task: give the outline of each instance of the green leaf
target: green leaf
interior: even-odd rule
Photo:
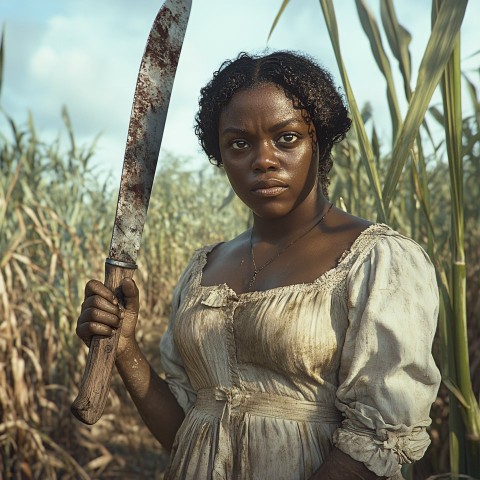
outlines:
[[[393,54],[397,60],[403,78],[405,95],[409,101],[411,97],[411,57],[409,47],[412,38],[410,33],[403,26],[399,24],[393,4],[391,0],[384,0],[380,2],[381,19],[388,42]]]
[[[0,98],[1,96],[3,81],[4,61],[4,43],[5,31],[3,27],[0,42]]]
[[[268,35],[267,42],[268,42],[280,18],[284,11],[290,0],[283,0],[282,4],[275,18],[269,33]]]
[[[405,120],[395,143],[392,156],[392,162],[386,177],[386,182],[383,189],[383,196],[386,211],[388,215],[390,205],[404,166],[419,130],[434,91],[438,84],[454,47],[455,39],[460,30],[468,0],[445,0],[442,4],[425,51],[420,67],[415,91],[411,99]]]
[[[442,379],[443,382],[447,387],[455,396],[464,408],[469,409],[470,407],[467,401],[464,397],[457,385],[455,384],[453,380],[448,378],[446,378]]]
[[[350,108],[350,112],[352,119],[353,127],[358,141],[361,159],[364,164],[373,192],[379,221],[384,222],[386,218],[379,179],[372,147],[367,135],[364,123],[353,92],[343,60],[341,52],[338,30],[335,13],[332,0],[320,0],[321,6],[341,76],[343,85]]]
[[[380,148],[380,143],[375,127],[373,125],[371,139],[372,149],[378,166],[380,159],[380,153],[381,155]]]
[[[444,123],[444,117],[443,112],[442,112],[435,106],[431,106],[433,107],[429,107],[428,111],[439,124],[443,127]]]
[[[476,118],[477,123],[477,127],[479,127],[480,125],[480,102],[478,98],[476,86],[474,84],[466,75],[463,75],[464,78],[466,82],[473,109],[475,113],[474,114]]]
[[[383,47],[380,31],[373,15],[363,0],[355,0],[360,21],[369,41],[374,58],[380,70],[384,76],[387,84],[387,101],[388,101],[392,125],[392,142],[396,139],[402,120],[392,73],[390,63],[387,55]]]

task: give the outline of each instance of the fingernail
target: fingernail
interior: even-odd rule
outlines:
[[[125,314],[125,310],[123,308],[119,308],[119,316],[122,320],[123,319]]]
[[[114,305],[118,305],[119,302],[118,301],[116,297],[114,297],[113,302]]]

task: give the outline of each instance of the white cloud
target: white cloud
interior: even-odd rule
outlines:
[[[58,56],[50,46],[42,46],[36,51],[31,60],[31,70],[35,79],[37,80],[41,79],[42,80],[46,78],[49,75],[50,71],[54,69],[58,63]]]
[[[98,133],[103,132],[99,142],[96,157],[99,164],[120,173],[131,106],[137,73],[147,37],[159,4],[151,0],[137,0],[134,5],[130,0],[102,1],[94,0],[51,2],[47,6],[35,0],[25,0],[15,3],[22,12],[7,18],[6,72],[2,103],[6,111],[20,122],[26,119],[27,108],[32,110],[39,134],[61,130],[60,109],[63,104],[67,105],[79,143],[90,143]],[[192,128],[199,90],[224,59],[234,57],[240,50],[259,51],[265,48],[269,29],[280,4],[279,0],[223,0],[193,0],[192,13],[176,79],[162,148],[185,155],[199,156],[199,147]],[[360,105],[370,99],[378,118],[388,118],[388,108],[384,99],[385,82],[372,60],[369,46],[359,24],[354,2],[339,1],[335,4],[345,60]],[[318,0],[291,0],[271,39],[270,47],[302,50],[308,52],[329,68],[340,82]],[[421,6],[414,0],[396,2],[400,21],[413,32],[412,50],[414,66],[418,66],[430,27],[429,7],[426,3]],[[465,55],[478,50],[479,38],[476,20],[480,14],[480,2],[470,2],[467,12],[464,31],[468,36],[463,43]],[[383,124],[382,134],[388,134],[389,121],[376,121]],[[403,95],[402,83],[397,83],[398,95]]]

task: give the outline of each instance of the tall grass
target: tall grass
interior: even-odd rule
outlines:
[[[74,334],[86,279],[101,278],[113,220],[115,192],[97,180],[99,174],[91,166],[93,147],[77,147],[66,110],[63,115],[69,142],[68,148],[62,148],[60,141],[47,144],[38,139],[31,119],[21,128],[10,119],[10,131],[0,135],[0,478],[105,478],[150,471],[151,477],[159,476],[165,462],[165,455],[142,428],[117,379],[106,414],[98,426],[88,428],[75,420],[68,412],[84,368],[85,350]],[[143,298],[139,337],[156,364],[158,341],[164,329],[173,284],[195,248],[231,236],[245,228],[249,217],[236,201],[221,209],[222,204],[229,193],[227,182],[219,173],[203,174],[181,170],[185,162],[170,157],[161,167],[153,191],[148,222],[145,229],[137,279]]]
[[[69,452],[71,443],[88,437],[86,430],[74,428],[67,406],[79,361],[79,345],[74,339],[75,318],[82,290],[82,278],[77,275],[91,268],[89,258],[103,247],[105,236],[102,231],[104,221],[100,215],[93,215],[85,205],[96,204],[105,209],[107,200],[88,168],[92,149],[78,149],[73,142],[66,152],[61,150],[58,142],[48,145],[39,141],[30,118],[27,127],[20,130],[10,119],[11,139],[2,134],[0,138],[0,417],[0,472],[4,478],[55,478],[56,471],[62,471],[70,478],[88,478],[86,471]],[[82,183],[82,179],[92,187],[88,191]],[[72,437],[65,437],[65,432],[75,431]]]
[[[94,427],[87,427],[73,419],[68,410],[83,372],[86,350],[73,334],[87,278],[103,278],[103,262],[107,252],[114,211],[115,189],[99,181],[98,171],[92,168],[93,146],[78,146],[66,111],[62,112],[68,142],[45,142],[37,136],[32,118],[22,126],[9,119],[9,131],[0,133],[0,478],[29,479],[126,478],[160,478],[167,457],[143,425],[116,376],[106,413]],[[449,114],[449,107],[432,106],[417,95],[421,104],[407,127],[395,106],[397,92],[386,82],[392,110],[393,139],[392,150],[400,156],[399,138],[410,144],[401,158],[381,153],[374,123],[375,113],[366,108],[354,112],[358,137],[351,136],[335,150],[336,164],[331,187],[331,199],[354,213],[370,219],[378,216],[426,245],[436,264],[443,296],[440,337],[435,347],[445,382],[434,406],[433,442],[426,459],[416,466],[416,478],[451,471],[473,474],[475,439],[468,419],[477,411],[469,391],[465,353],[469,351],[470,375],[476,395],[480,390],[480,325],[478,321],[480,280],[479,209],[480,148],[478,82],[469,77],[463,81],[475,112],[458,125],[459,113]],[[185,171],[188,160],[171,157],[162,163],[155,182],[135,278],[141,290],[142,302],[138,335],[146,354],[158,369],[158,342],[165,328],[171,290],[181,270],[196,247],[235,235],[246,227],[250,218],[237,201],[230,201],[230,189],[220,172],[202,173]],[[398,22],[391,1],[382,1],[382,24],[389,46],[400,66],[404,94],[410,102],[414,102],[408,48],[409,33]],[[380,27],[364,2],[357,1],[358,11],[380,66],[389,78],[385,49],[379,42]],[[457,141],[447,148],[456,152],[447,156],[445,142],[431,139],[428,123],[418,111],[429,108],[428,122],[455,129]],[[458,53],[454,59],[451,52],[442,57],[445,63],[437,67],[438,83],[449,61],[455,66],[454,80],[445,80],[445,97],[453,81],[458,89]],[[332,3],[324,1],[323,6],[335,41],[336,21]],[[393,192],[385,196],[385,179],[400,172]],[[458,342],[466,346],[465,337],[470,339],[469,350],[463,350],[463,359],[456,356]],[[454,294],[456,265],[460,268],[460,295]],[[464,238],[454,209],[463,210]],[[457,336],[458,318],[467,329]],[[459,127],[463,141],[459,157]],[[464,185],[463,197],[454,191]],[[391,166],[397,161],[403,163],[402,168]],[[451,192],[460,199],[454,205]],[[456,374],[463,367],[463,380]]]
[[[450,460],[449,465],[437,454],[435,469],[439,471],[451,470],[452,474],[467,474],[480,478],[480,411],[472,383],[471,357],[473,370],[478,373],[478,343],[475,339],[469,351],[467,321],[468,311],[467,302],[478,283],[478,268],[475,263],[467,267],[466,258],[478,261],[478,246],[474,236],[478,231],[478,213],[472,210],[472,205],[478,205],[479,103],[474,84],[467,78],[467,85],[475,115],[462,123],[459,33],[468,0],[433,0],[432,5],[432,30],[420,65],[415,88],[411,87],[412,78],[409,47],[411,34],[399,23],[392,0],[381,1],[381,16],[383,31],[364,0],[356,0],[357,13],[371,48],[371,53],[386,82],[385,99],[390,109],[393,143],[390,155],[380,156],[375,128],[371,128],[371,138],[367,133],[366,119],[358,107],[343,58],[334,6],[332,0],[319,0],[351,112],[355,134],[354,145],[343,145],[347,169],[338,178],[334,193],[347,196],[343,200],[351,212],[359,214],[372,213],[371,204],[364,205],[358,200],[365,198],[370,189],[378,219],[389,223],[414,237],[426,247],[435,264],[441,296],[439,357],[444,385],[448,388],[448,400],[441,396],[437,406],[435,422],[439,428],[432,435],[443,439],[446,430],[439,424],[448,411]],[[432,138],[426,117],[433,93],[440,83],[443,97],[443,111],[432,107],[432,113],[445,129],[444,140],[439,144]],[[383,44],[383,38],[387,39],[392,55],[398,63],[408,107],[405,116],[401,115],[389,57]],[[470,311],[470,330],[478,332],[479,326],[473,315],[474,307]],[[274,22],[275,26],[289,0],[284,0]],[[433,154],[425,159],[424,142],[429,143]],[[469,184],[468,199],[464,199],[464,184]],[[467,171],[477,173],[475,186]],[[465,225],[471,226],[471,234],[465,238]],[[360,157],[363,167],[360,172],[355,156]],[[468,286],[467,279],[472,279],[472,285]]]
[[[9,131],[0,132],[0,479],[52,479],[123,478],[140,475],[146,478],[160,478],[167,457],[142,425],[116,377],[106,414],[97,426],[88,427],[74,420],[69,411],[84,368],[85,350],[74,334],[85,282],[89,278],[103,278],[103,266],[111,233],[116,194],[106,183],[98,181],[99,174],[91,165],[94,146],[77,146],[69,116],[64,108],[62,114],[68,141],[66,146],[59,140],[47,143],[38,138],[32,118],[20,126],[6,115]],[[152,195],[149,218],[144,234],[137,281],[143,296],[139,338],[150,352],[153,363],[158,363],[157,344],[165,327],[172,285],[195,248],[234,234],[244,228],[248,218],[236,201],[221,209],[230,190],[222,176],[182,171],[180,161],[170,158],[161,168]],[[0,86],[3,66],[3,34],[0,46]]]

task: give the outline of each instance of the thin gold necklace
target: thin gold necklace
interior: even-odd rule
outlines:
[[[253,270],[253,274],[249,282],[248,287],[249,291],[251,291],[254,283],[258,274],[262,271],[268,266],[272,263],[282,254],[289,248],[298,241],[304,237],[323,221],[323,220],[330,211],[333,206],[332,202],[326,211],[318,221],[299,236],[297,237],[282,248],[273,256],[269,259],[261,266],[257,267],[254,256],[253,243],[253,226],[252,228],[250,238],[250,247]]]

